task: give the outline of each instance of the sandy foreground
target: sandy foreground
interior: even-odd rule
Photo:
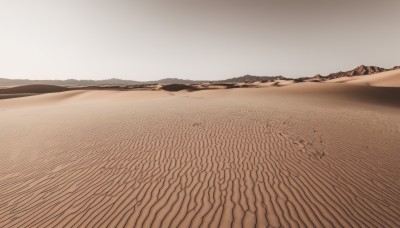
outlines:
[[[229,227],[400,227],[400,91],[398,85],[400,73],[381,77],[371,76],[369,81],[364,78],[332,83],[302,83],[279,87],[208,90],[192,92],[140,91],[71,91],[19,98],[0,100],[0,227]]]

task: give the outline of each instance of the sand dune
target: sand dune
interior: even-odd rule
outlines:
[[[91,86],[81,86],[67,87],[51,85],[42,85],[38,84],[32,85],[27,85],[8,87],[0,87],[0,99],[15,98],[34,95],[49,93],[61,92],[73,90],[105,90],[116,91],[161,90],[172,92],[175,92],[183,90],[191,92],[200,90],[217,89],[250,88],[275,87],[281,87],[299,83],[315,82],[334,83],[348,83],[356,85],[363,85],[381,87],[400,87],[400,69],[395,68],[389,71],[383,68],[371,67],[362,66],[346,73],[346,75],[339,77],[334,77],[328,80],[324,79],[319,75],[309,78],[288,79],[281,77],[266,81],[242,82],[218,82],[202,83],[180,84],[151,84],[129,85],[113,85]],[[353,76],[354,75],[365,74],[373,72],[379,69],[383,71],[382,73],[372,74],[373,75]]]
[[[349,83],[374,86],[385,87],[400,87],[400,70],[392,70],[394,71],[390,71],[372,75],[366,76],[362,76],[358,77],[353,80],[349,81]]]
[[[281,227],[400,227],[400,145],[398,139],[400,128],[399,89],[335,83],[313,83],[309,82],[280,87],[203,90],[194,92],[142,91],[69,91],[0,101],[0,227],[219,227]],[[391,96],[391,102],[384,103]]]
[[[362,77],[343,83],[282,83],[282,87],[260,82],[257,88],[213,89],[193,92],[92,90],[75,90],[0,101],[0,227],[225,227],[229,226],[238,227],[400,227],[400,145],[398,139],[400,132],[400,89],[386,86],[397,84],[398,70],[377,76]]]
[[[0,99],[6,99],[23,97],[41,94],[50,93],[62,92],[70,90],[69,88],[59,86],[47,85],[25,85],[21,86],[9,87],[4,88],[0,88]]]
[[[15,93],[13,94],[0,94],[0,99],[8,99],[13,98],[24,97],[28,96],[37,95],[37,93]]]
[[[6,88],[0,89],[0,94],[9,94],[28,93],[35,93],[37,94],[46,93],[61,92],[71,90],[68,88],[60,86],[48,85],[22,85],[24,86],[19,86],[8,88]]]

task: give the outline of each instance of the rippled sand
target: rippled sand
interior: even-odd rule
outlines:
[[[0,227],[189,227],[228,227],[278,226],[291,227],[355,227],[359,226],[380,227],[400,227],[400,105],[396,99],[399,89],[363,87],[348,84],[314,83],[302,83],[279,88],[230,89],[172,93],[164,91],[72,91],[5,100],[0,100]]]

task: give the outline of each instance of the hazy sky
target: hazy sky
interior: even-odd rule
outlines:
[[[188,79],[220,79],[247,74],[260,75],[281,75],[295,77],[329,73],[353,68],[360,64],[390,67],[400,64],[400,0],[215,0],[0,0],[0,78],[61,79],[73,78],[82,79],[92,79],[119,78],[137,80],[150,80],[168,77],[176,77]]]

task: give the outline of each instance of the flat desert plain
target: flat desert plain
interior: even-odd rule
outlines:
[[[400,227],[400,70],[375,75],[349,78],[330,82],[308,82],[256,88],[217,89],[191,92],[79,90],[0,100],[0,227],[268,227]]]

